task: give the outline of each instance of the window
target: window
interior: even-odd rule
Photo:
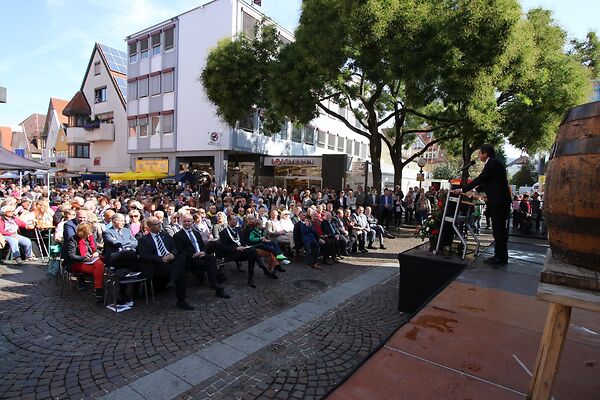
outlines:
[[[150,90],[151,95],[157,95],[161,93],[161,75],[159,74],[155,74],[157,75],[150,76]]]
[[[308,145],[313,146],[314,144],[314,131],[315,131],[313,127],[305,127],[304,131],[305,129],[304,143]]]
[[[338,135],[338,139],[337,150],[338,151],[343,153],[344,152],[344,148],[345,140],[343,137],[339,137]]]
[[[288,138],[288,125],[287,123],[283,123],[281,127],[280,134],[281,140],[287,140]]]
[[[100,75],[100,63],[99,61],[94,63],[94,74],[96,75]]]
[[[89,144],[80,144],[76,143],[74,144],[70,144],[69,147],[69,158],[89,158]]]
[[[171,92],[174,90],[174,72],[172,69],[171,71],[165,72],[162,73],[162,80],[163,91],[164,93]]]
[[[162,115],[163,125],[163,131],[165,134],[172,133],[174,130],[174,115],[175,114],[172,113],[168,114],[164,114]]]
[[[173,48],[174,46],[174,28],[171,28],[164,31],[164,47],[165,51]]]
[[[152,55],[155,55],[160,54],[160,32],[155,34],[154,33],[151,37],[152,49]]]
[[[335,149],[336,139],[335,135],[331,133],[329,133],[328,136],[327,148],[330,150],[334,150]]]
[[[136,137],[137,135],[137,118],[134,117],[134,118],[128,120],[128,123],[129,137]]]
[[[128,82],[128,86],[127,91],[128,100],[133,100],[137,99],[137,81],[130,81],[132,82]]]
[[[152,116],[151,119],[151,134],[152,136],[156,135],[160,133],[160,117],[158,116]]]
[[[133,43],[129,43],[129,61],[130,63],[134,63],[137,62],[137,42],[131,42]]]
[[[325,131],[317,130],[317,147],[325,148],[326,138],[326,133]]]
[[[364,159],[368,158],[367,157],[367,145],[363,143],[361,145],[361,154],[360,156]]]
[[[351,155],[353,147],[353,141],[350,139],[346,139],[346,154]]]
[[[140,59],[144,59],[148,57],[148,39],[147,37],[141,40],[140,41]]]
[[[355,156],[359,156],[360,154],[360,142],[356,141],[354,143],[354,154]]]
[[[140,117],[138,118],[139,132],[139,136],[142,137],[147,137],[148,135],[148,117]]]
[[[291,138],[292,142],[301,143],[302,141],[302,130],[299,128],[293,126],[292,129],[292,134]]]
[[[72,116],[68,116],[68,126],[71,127],[83,127],[84,123],[86,122],[87,116],[83,115],[76,115]],[[42,148],[45,147],[44,145]]]
[[[138,97],[140,98],[148,96],[148,78],[141,78],[143,79],[138,79]]]
[[[101,87],[103,88],[99,88],[95,89],[95,103],[99,103],[106,102],[107,100],[107,88],[105,87]]]
[[[244,119],[243,117],[239,122],[239,129],[252,132],[254,131],[255,111],[253,108]]]
[[[242,31],[247,37],[251,38],[255,38],[256,32],[256,27],[258,24],[258,20],[254,18],[248,14],[244,12],[242,14]]]

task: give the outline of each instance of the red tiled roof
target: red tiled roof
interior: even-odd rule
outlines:
[[[9,127],[0,126],[0,146],[12,152],[11,139],[12,141],[12,129],[13,128]]]
[[[69,101],[60,99],[55,98],[51,98],[50,101],[51,104],[53,109],[57,112],[59,120],[61,124],[67,124],[68,122],[68,117],[64,115],[63,116],[63,111]]]

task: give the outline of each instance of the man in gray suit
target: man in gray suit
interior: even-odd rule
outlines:
[[[104,255],[106,265],[118,267],[127,267],[137,262],[137,255],[136,250],[138,242],[133,235],[130,229],[125,227],[125,219],[123,214],[117,213],[112,216],[112,226],[103,232],[104,246],[103,257]]]

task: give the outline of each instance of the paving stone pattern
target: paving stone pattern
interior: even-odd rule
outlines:
[[[79,293],[75,286],[60,299],[60,284],[56,278],[30,284],[13,284],[0,287],[0,399],[71,399],[100,397],[128,384],[134,387],[140,379],[164,368],[176,368],[176,362],[257,324],[264,320],[367,271],[369,265],[396,262],[397,253],[418,244],[420,240],[408,237],[387,241],[388,250],[372,252],[362,257],[347,257],[343,264],[325,266],[323,271],[308,270],[300,261],[289,265],[279,280],[268,279],[257,270],[257,290],[245,287],[246,274],[233,272],[227,287],[233,298],[227,300],[217,299],[213,292],[198,284],[191,276],[188,285],[188,300],[197,307],[192,313],[174,309],[174,292],[157,294],[157,304],[147,306],[143,300],[138,300],[133,310],[115,314],[93,302],[91,289]],[[231,359],[223,364],[229,367],[188,390],[181,398],[200,398],[209,395],[219,398],[281,397],[286,392],[288,398],[322,396],[341,379],[403,321],[396,311],[397,283],[394,279],[353,298],[316,320],[277,340],[271,345],[231,365]],[[296,284],[300,280],[316,280],[324,284]]]

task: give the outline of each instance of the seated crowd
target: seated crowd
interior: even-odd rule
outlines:
[[[0,231],[17,263],[34,258],[31,238],[22,233],[35,228],[54,227],[53,240],[61,245],[65,268],[77,276],[81,289],[85,287],[85,275],[93,276],[96,299],[103,300],[103,278],[106,272],[125,274],[129,271],[138,271],[153,282],[156,289],[175,287],[176,307],[187,310],[194,309],[187,301],[184,275],[187,270],[200,280],[206,275],[208,284],[219,298],[230,298],[222,284],[225,278],[217,267],[222,262],[235,262],[239,271],[243,271],[241,261],[247,261],[247,285],[252,288],[257,288],[254,272],[256,264],[269,279],[277,279],[291,257],[303,257],[306,268],[319,270],[352,254],[367,253],[369,249],[385,249],[385,239],[395,238],[388,230],[390,225],[398,227],[404,215],[408,222],[414,208],[421,215],[412,191],[406,196],[397,188],[378,195],[377,191],[357,189],[312,191],[296,189],[289,194],[285,188],[271,188],[219,187],[214,184],[202,195],[187,185],[176,187],[142,185],[135,188],[122,185],[113,185],[100,189],[88,183],[53,191],[47,198],[47,187],[16,189],[15,185],[0,184],[0,194],[4,197],[0,213]],[[130,299],[123,286],[118,297],[121,303]]]

